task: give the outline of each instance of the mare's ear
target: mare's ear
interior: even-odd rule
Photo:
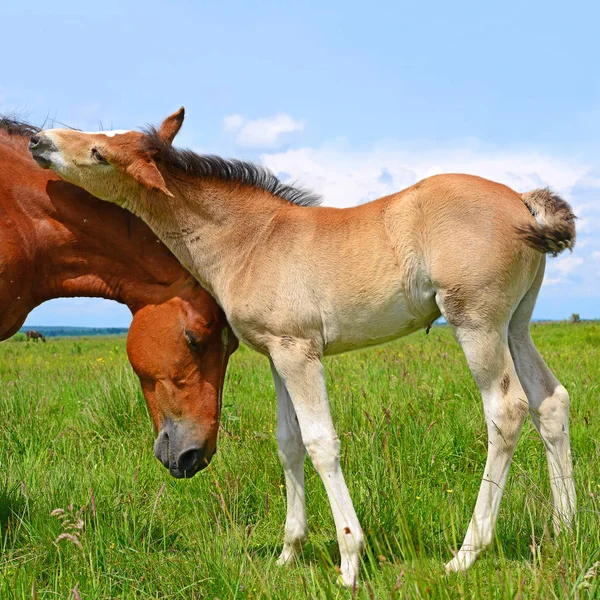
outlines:
[[[147,189],[159,191],[172,199],[173,195],[167,188],[164,179],[154,162],[143,158],[138,158],[126,168],[126,172],[133,177]]]
[[[165,119],[158,130],[158,137],[163,141],[169,144],[171,144],[179,131],[184,121],[185,111],[184,107],[181,107],[180,109]]]

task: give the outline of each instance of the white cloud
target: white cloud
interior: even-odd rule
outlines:
[[[225,117],[223,120],[223,124],[225,131],[229,132],[236,131],[243,125],[244,121],[243,117],[239,114],[236,114]]]
[[[585,262],[582,257],[573,255],[569,255],[565,257],[558,260],[553,263],[553,268],[558,271],[562,274],[568,274],[576,270],[580,266]]]
[[[264,164],[276,173],[283,172],[290,174],[291,179],[299,181],[323,195],[326,205],[341,207],[350,206],[400,190],[427,176],[439,173],[457,172],[474,174],[504,183],[517,190],[524,191],[547,185],[568,196],[571,189],[589,170],[588,165],[534,153],[522,152],[514,153],[478,151],[470,148],[457,148],[444,150],[424,149],[415,151],[398,148],[376,147],[366,152],[354,152],[338,145],[324,145],[319,148],[305,148],[261,155]]]
[[[239,115],[233,115],[224,119],[224,126],[227,131],[234,131],[239,130],[236,141],[239,146],[250,148],[273,149],[279,147],[288,134],[304,130],[304,123],[296,120],[286,113],[281,113],[276,115],[255,120],[244,123],[243,118]]]

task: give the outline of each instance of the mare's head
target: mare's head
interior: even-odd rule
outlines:
[[[238,344],[226,321],[223,313],[209,294],[190,278],[179,291],[163,300],[147,303],[136,311],[127,337],[127,352],[133,368],[140,380],[157,435],[154,447],[155,455],[175,478],[190,477],[207,466],[216,450],[221,408],[221,396],[228,359]]]
[[[159,169],[159,155],[162,147],[170,147],[184,120],[184,107],[165,119],[158,130],[151,128],[148,133],[120,130],[90,133],[66,129],[54,129],[42,131],[31,137],[29,150],[40,167],[52,169],[64,179],[82,187],[101,199],[117,204],[136,212],[136,203],[143,200],[150,193],[156,193],[173,198]]]
[[[237,346],[237,340],[231,331],[221,310],[209,294],[189,276],[162,244],[156,244],[156,237],[141,223],[129,230],[130,219],[117,208],[93,200],[85,191],[66,183],[54,181],[52,176],[44,177],[26,154],[26,138],[30,138],[30,146],[52,148],[52,144],[39,139],[43,134],[28,126],[0,118],[0,142],[10,136],[21,139],[24,159],[12,154],[10,168],[3,170],[5,184],[19,186],[24,212],[34,213],[40,225],[44,225],[42,214],[52,214],[48,219],[64,224],[63,228],[43,226],[38,236],[28,236],[27,242],[40,244],[40,249],[30,248],[30,255],[47,254],[43,281],[55,282],[50,293],[65,296],[104,295],[128,304],[134,314],[127,340],[128,357],[140,380],[157,435],[154,450],[157,457],[174,477],[191,477],[209,463],[216,449],[221,407],[221,394],[228,359]],[[104,225],[100,227],[78,229],[88,219]],[[37,163],[48,166],[50,162],[38,156]],[[67,261],[50,259],[67,254]],[[106,282],[118,281],[114,290]],[[99,134],[100,141],[114,139]],[[61,237],[62,230],[68,232],[65,238]],[[77,262],[70,256],[77,252]],[[94,136],[83,136],[87,141]]]

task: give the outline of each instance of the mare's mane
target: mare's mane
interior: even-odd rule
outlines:
[[[5,132],[9,135],[19,136],[28,139],[40,132],[41,128],[35,126],[12,117],[4,115],[0,115],[0,130]]]

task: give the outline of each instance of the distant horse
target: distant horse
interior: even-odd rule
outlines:
[[[122,209],[97,200],[84,191],[39,168],[27,151],[28,140],[38,129],[4,117],[0,122],[0,307],[0,340],[7,339],[17,332],[33,308],[51,298],[85,296],[112,299],[127,305],[134,314],[126,342],[129,359],[141,383],[157,435],[155,454],[174,477],[190,477],[206,465],[215,451],[221,407],[221,395],[227,361],[238,343],[228,327],[223,313],[213,299],[185,270],[145,224]]]
[[[35,330],[28,330],[26,334],[26,341],[28,342],[31,340],[37,341],[37,340],[41,339],[45,344],[46,340],[45,336],[41,333]]]
[[[326,487],[337,530],[343,581],[350,586],[356,579],[363,536],[340,466],[340,443],[331,419],[321,357],[391,340],[430,325],[443,314],[461,345],[482,396],[488,429],[488,456],[475,510],[460,551],[447,566],[448,571],[466,569],[491,542],[502,495],[522,423],[529,412],[546,445],[554,507],[554,528],[571,523],[575,513],[575,489],[573,483],[568,421],[569,395],[543,361],[530,336],[529,323],[544,274],[546,253],[557,254],[575,242],[574,216],[568,204],[547,189],[520,194],[503,185],[468,175],[444,175],[428,178],[401,192],[347,210],[315,206],[314,195],[280,182],[269,172],[254,165],[176,149],[171,145],[184,120],[183,109],[167,118],[158,130],[96,133],[50,130],[33,137],[30,147],[37,162],[104,199],[123,206],[144,219],[187,268],[218,300],[238,337],[270,358],[278,399],[279,420],[277,438],[287,486],[288,510],[281,564],[296,557],[307,534],[303,465],[306,449]]]

